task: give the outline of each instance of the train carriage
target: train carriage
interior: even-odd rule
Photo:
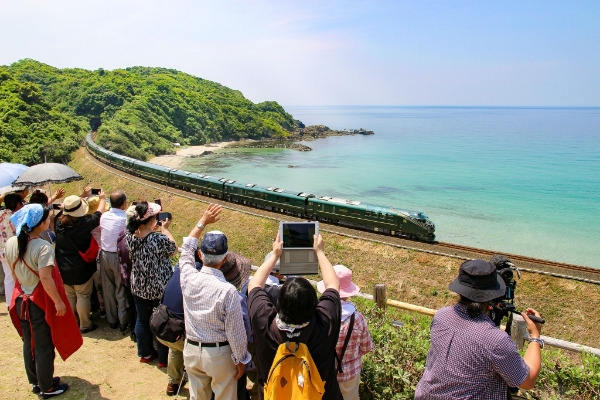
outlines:
[[[251,183],[247,184],[234,182],[225,185],[225,199],[231,201],[264,209],[294,215],[301,217],[306,215],[308,198],[315,196],[308,193],[292,191],[279,188],[264,186]]]
[[[402,236],[423,241],[431,242],[435,240],[435,225],[421,212],[396,209],[389,207],[326,196],[315,197],[313,194],[254,184],[246,184],[223,178],[209,176],[181,170],[166,168],[162,166],[134,159],[111,152],[95,144],[90,133],[86,139],[88,148],[93,155],[108,164],[136,176],[196,193],[273,211],[284,213],[303,218],[312,219],[392,235]]]

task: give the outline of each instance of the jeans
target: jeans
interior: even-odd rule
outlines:
[[[146,357],[155,354],[154,345],[154,338],[149,326],[149,321],[154,308],[160,303],[160,299],[147,300],[134,295],[133,296],[137,313],[137,317],[135,327],[135,332],[137,340],[138,356],[141,357]],[[157,341],[158,362],[161,363],[167,364],[168,358],[168,347]]]

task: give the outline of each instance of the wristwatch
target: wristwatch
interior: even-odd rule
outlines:
[[[203,223],[199,221],[196,225],[196,227],[203,230],[206,227],[202,224]]]
[[[529,336],[528,341],[532,342],[536,342],[540,345],[540,349],[543,349],[544,347],[544,343],[543,339],[535,337],[530,337]]]

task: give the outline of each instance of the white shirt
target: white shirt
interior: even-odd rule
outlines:
[[[100,220],[101,236],[101,249],[108,252],[117,252],[117,242],[120,233],[125,230],[127,217],[125,211],[117,208],[112,208],[107,212],[103,213]]]
[[[185,325],[187,338],[202,343],[215,343],[228,341],[232,352],[232,359],[235,365],[240,362],[246,364],[251,360],[251,356],[247,349],[247,340],[240,303],[239,294],[234,286],[226,281],[220,270],[204,266],[199,272],[195,267],[194,254],[197,248],[198,239],[191,237],[185,237],[179,262],[181,273],[180,279],[183,298]]]

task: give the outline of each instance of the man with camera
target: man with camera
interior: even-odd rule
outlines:
[[[497,274],[495,264],[482,260],[471,260],[463,263],[460,268],[458,277],[450,284],[449,289],[460,295],[460,300],[453,306],[442,308],[436,314],[431,325],[431,345],[429,350],[424,374],[417,387],[415,400],[456,398],[465,399],[508,399],[510,387],[526,389],[534,388],[541,366],[541,350],[544,342],[540,339],[541,325],[532,321],[529,316],[541,317],[538,312],[530,308],[521,314],[526,322],[531,341],[524,356],[520,356],[515,344],[507,333],[496,326],[489,315],[492,305],[492,301],[505,295],[506,285],[502,277]]]

